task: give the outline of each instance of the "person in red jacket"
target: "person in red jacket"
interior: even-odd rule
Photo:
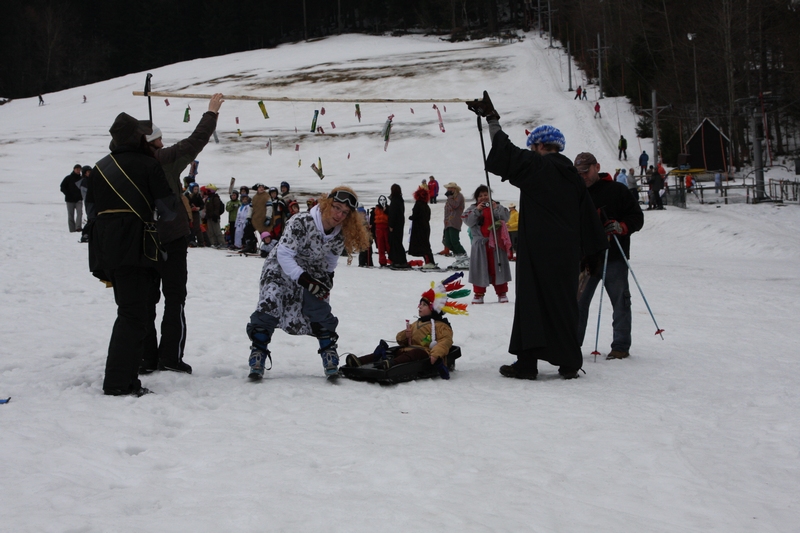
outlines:
[[[386,212],[388,201],[384,194],[378,197],[378,204],[372,209],[370,217],[370,227],[378,250],[379,260],[380,267],[388,266],[388,261],[387,256],[389,249],[389,233],[388,216]]]
[[[428,180],[428,185],[429,201],[432,205],[438,203],[437,199],[439,192],[439,185],[437,181],[434,176],[430,176]]]

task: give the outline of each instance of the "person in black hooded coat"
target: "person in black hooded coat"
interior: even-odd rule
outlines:
[[[153,156],[144,137],[152,132],[150,121],[139,121],[122,112],[109,130],[112,136],[111,153],[99,161],[90,174],[86,197],[87,210],[92,226],[89,232],[89,268],[95,276],[112,285],[118,310],[109,345],[103,388],[105,395],[140,395],[150,392],[141,386],[138,373],[147,335],[155,315],[152,311],[159,297],[157,266],[160,254],[153,214],[154,209],[165,219],[170,220],[176,216],[178,200],[169,187],[160,164]]]
[[[410,240],[409,242],[408,255],[419,257],[423,257],[426,268],[435,268],[436,265],[433,259],[433,254],[430,243],[430,223],[431,211],[428,205],[428,191],[420,187],[415,191],[413,195],[415,203],[412,209],[412,214],[409,218],[412,222]]]
[[[583,361],[577,330],[579,315],[577,301],[578,283],[581,259],[585,256],[594,255],[608,246],[602,225],[584,183],[569,159],[560,153],[564,149],[565,141],[562,133],[552,126],[543,125],[533,130],[528,139],[529,151],[516,147],[500,128],[499,117],[485,92],[483,100],[467,103],[468,107],[481,116],[486,117],[489,124],[492,146],[485,168],[520,189],[515,313],[509,348],[509,352],[518,356],[515,363],[501,367],[500,371],[504,376],[525,379],[536,379],[539,359],[559,367],[559,374],[566,379],[577,377]]]
[[[389,228],[389,258],[392,268],[410,268],[407,261],[405,249],[403,245],[404,227],[405,222],[404,209],[404,202],[400,186],[396,184],[391,185],[390,203],[387,209]]]

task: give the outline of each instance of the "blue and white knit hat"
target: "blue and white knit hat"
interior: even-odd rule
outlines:
[[[529,149],[534,144],[552,144],[558,146],[558,151],[561,152],[565,149],[565,139],[562,133],[556,128],[547,124],[536,127],[529,135],[526,144]]]

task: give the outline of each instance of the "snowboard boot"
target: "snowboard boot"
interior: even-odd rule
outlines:
[[[615,350],[611,350],[608,354],[606,359],[608,360],[617,359],[623,359],[629,357],[629,352],[625,351]]]
[[[248,377],[252,380],[259,380],[263,377],[265,370],[270,370],[272,366],[271,354],[268,348],[268,345],[271,339],[271,333],[263,327],[249,323],[246,329],[248,336],[252,342],[249,360],[250,372]],[[268,359],[270,363],[270,368],[265,366]]]
[[[361,364],[358,357],[351,353],[347,354],[345,366],[350,367],[359,367],[362,365]]]
[[[318,339],[320,347],[319,351],[326,376],[334,376],[338,374],[339,356],[338,358],[337,345],[338,337],[335,332],[331,332],[323,329],[319,334]]]
[[[259,380],[263,378],[265,370],[271,369],[272,365],[271,355],[269,350],[263,350],[253,346],[251,349],[249,360],[250,372],[248,377],[252,380]],[[266,369],[266,361],[270,360],[270,367]]]

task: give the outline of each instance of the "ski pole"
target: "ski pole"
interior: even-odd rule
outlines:
[[[497,236],[493,211],[493,205],[492,194],[489,175],[486,169],[486,157],[484,141],[482,130],[481,117],[477,116],[477,125],[481,141],[482,152],[483,156],[484,168],[489,197],[489,210],[491,217],[491,225],[495,243],[495,255],[498,267],[501,263],[499,253],[499,242]]]
[[[146,74],[146,80],[144,90],[144,96],[146,96],[148,100],[149,117],[152,125],[153,116],[152,118],[152,110],[150,92],[151,86],[150,81],[152,77],[151,73]]]
[[[614,235],[614,239],[617,245],[620,250],[622,256],[626,263],[627,267],[630,271],[636,284],[653,321],[657,329],[654,335],[659,335],[663,341],[663,336],[662,334],[664,330],[659,328],[655,318],[647,300],[640,285],[620,243],[618,239],[617,235]]]
[[[594,356],[594,362],[596,362],[597,357],[600,353],[598,350],[599,337],[599,333],[601,318],[603,299],[602,295],[605,288],[604,286],[607,268],[608,256],[608,249],[607,247],[604,254],[604,258],[603,271],[601,281],[601,293],[598,314],[596,334],[595,348],[592,353]]]

